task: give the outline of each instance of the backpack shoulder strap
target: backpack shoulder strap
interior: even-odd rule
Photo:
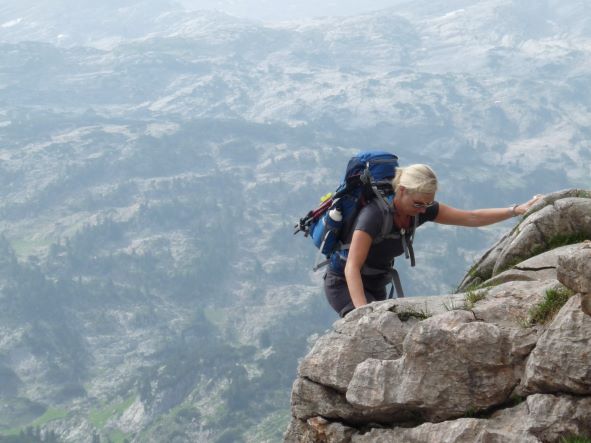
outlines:
[[[413,244],[414,238],[418,225],[418,216],[413,216],[413,228],[409,236],[404,229],[397,233],[392,232],[393,220],[393,216],[395,209],[388,205],[386,206],[386,210],[384,210],[382,205],[380,205],[384,217],[381,234],[375,238],[373,244],[378,243],[386,239],[396,239],[400,238],[402,243],[403,249],[405,254],[405,258],[410,259],[411,267],[414,267],[416,263],[415,258]]]
[[[372,243],[375,244],[379,243],[386,239],[397,239],[401,237],[401,233],[392,232],[393,224],[393,211],[387,212],[382,212],[383,219],[381,232],[375,237]]]
[[[376,244],[388,238],[399,238],[400,234],[395,233],[391,233],[393,225],[393,215],[394,213],[391,207],[388,203],[386,199],[382,197],[381,199],[377,199],[375,200],[380,210],[383,219],[382,222],[382,227],[380,233],[373,239],[372,244]],[[339,250],[349,249],[351,243],[344,243],[340,245]]]

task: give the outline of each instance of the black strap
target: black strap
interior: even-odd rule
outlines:
[[[388,297],[389,299],[393,298],[393,293],[395,288],[398,299],[404,297],[404,292],[401,283],[400,277],[398,271],[394,268],[392,263],[392,267],[390,270],[386,270],[368,267],[369,266],[364,265],[361,270],[361,274],[369,276],[376,275],[380,275],[389,274],[392,284]]]
[[[401,239],[405,256],[405,258],[410,259],[411,263],[411,267],[415,267],[415,258],[412,237],[414,236],[414,232],[407,240],[407,234],[403,231],[401,231]]]
[[[396,289],[397,297],[400,298],[405,298],[398,271],[394,268],[390,269],[390,273],[392,281],[392,286],[388,298],[393,298],[393,294],[394,288]]]

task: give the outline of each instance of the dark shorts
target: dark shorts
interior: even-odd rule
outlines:
[[[327,300],[331,307],[342,317],[354,309],[354,306],[350,296],[345,277],[328,270],[324,276],[324,289]],[[364,279],[364,291],[368,303],[375,301],[381,301],[387,299],[386,285],[391,281],[387,275],[384,277],[370,280]]]

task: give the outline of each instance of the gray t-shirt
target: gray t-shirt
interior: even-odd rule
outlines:
[[[389,270],[393,259],[398,256],[404,254],[404,251],[401,238],[387,238],[378,243],[372,243],[366,260],[365,265],[371,268]],[[354,230],[360,230],[366,232],[374,239],[381,234],[384,218],[381,210],[375,199],[369,204],[361,209],[354,225]],[[418,227],[428,221],[433,221],[437,216],[439,208],[439,204],[437,201],[433,206],[429,207],[426,211],[418,216]],[[407,240],[414,230],[414,219],[410,228],[406,230]],[[391,233],[400,233],[400,229],[393,224]]]

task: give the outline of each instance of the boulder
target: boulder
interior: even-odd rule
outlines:
[[[581,395],[591,395],[591,317],[585,314],[581,308],[581,295],[574,295],[562,308],[538,341],[535,348],[528,358],[522,383],[522,389],[524,393],[549,392],[563,392]]]
[[[567,287],[576,292],[584,294],[591,293],[591,241],[586,241],[575,248],[571,250],[561,253],[558,258],[557,275],[558,280]]]
[[[303,378],[297,378],[292,389],[291,403],[292,405],[292,414],[296,419],[305,420],[315,416],[320,416],[337,421],[345,421],[354,424],[362,425],[368,423],[392,423],[392,415],[386,411],[375,411],[365,408],[359,408],[347,401],[345,395],[335,390]],[[411,411],[402,411],[397,418],[401,422],[408,422],[415,418]]]
[[[424,320],[411,330],[405,339],[403,356],[396,360],[369,359],[358,365],[347,391],[346,397],[348,402],[367,411],[390,411],[394,422],[398,419],[396,413],[411,410],[428,421],[439,421],[461,416],[470,411],[484,410],[507,401],[519,380],[520,372],[516,370],[523,362],[524,354],[513,352],[517,335],[510,330],[491,323],[476,321],[473,313],[466,311],[453,311]]]
[[[579,247],[578,244],[559,247],[532,257],[497,275],[481,283],[480,287],[486,287],[495,286],[501,283],[512,281],[533,281],[556,280],[557,276],[558,259],[560,255],[564,255],[568,256]]]
[[[480,290],[475,293],[483,299],[470,308],[477,319],[508,327],[517,328],[521,328],[527,322],[531,308],[543,300],[547,291],[561,285],[557,280],[531,281],[522,281],[509,281],[497,286]]]
[[[398,358],[401,353],[403,340],[411,325],[407,322],[402,322],[394,312],[386,311],[372,312],[369,307],[350,314],[335,325],[334,331],[320,338],[314,345],[310,352],[301,363],[299,369],[299,376],[324,385],[341,392],[345,392],[357,365],[369,358],[381,357],[386,358]],[[367,311],[367,315],[359,316]]]

